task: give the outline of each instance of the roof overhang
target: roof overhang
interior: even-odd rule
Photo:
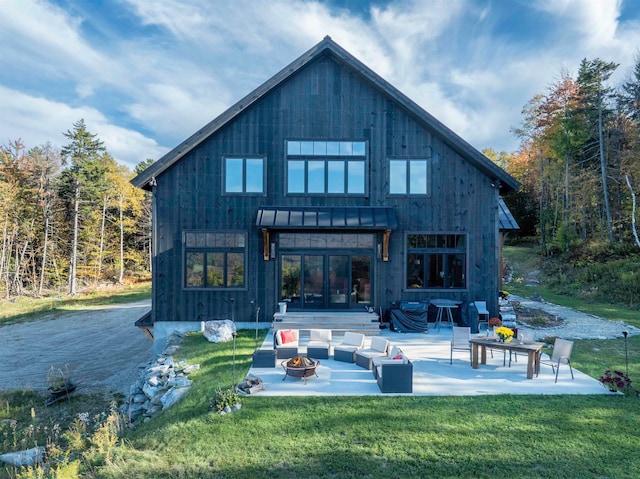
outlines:
[[[498,197],[499,231],[508,231],[521,229],[507,206],[502,197]]]
[[[264,207],[257,210],[256,227],[272,230],[298,230],[302,229],[309,230],[327,229],[342,230],[367,230],[378,231],[395,229],[398,225],[394,209],[390,207]]]
[[[388,207],[264,207],[258,209],[256,220],[256,226],[262,230],[264,247],[263,258],[267,262],[273,255],[271,248],[270,231],[274,230],[283,231],[317,230],[362,231],[383,231],[381,249],[380,253],[383,261],[388,261],[389,242],[391,231],[398,226],[394,208]]]

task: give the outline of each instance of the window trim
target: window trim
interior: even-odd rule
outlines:
[[[222,157],[222,179],[221,192],[222,196],[267,196],[267,160],[266,156],[256,155],[237,155],[227,154]],[[262,160],[262,192],[247,192],[247,160]],[[242,191],[238,192],[232,191],[227,191],[227,160],[231,159],[242,160]]]
[[[285,172],[284,176],[285,180],[284,188],[285,196],[345,197],[369,197],[369,183],[368,179],[369,169],[368,142],[364,140],[310,140],[286,139],[284,147],[285,155],[284,168]],[[309,192],[309,162],[322,162],[324,184],[321,192]],[[302,173],[304,177],[302,191],[289,192],[289,163],[295,161],[303,163]],[[343,192],[330,192],[330,162],[338,162],[342,163]],[[349,182],[350,172],[354,172],[354,167],[350,167],[350,163],[362,164],[363,182],[362,191],[354,192],[349,192]],[[344,154],[327,153],[329,143],[338,143],[341,149],[343,143],[351,145],[351,149],[347,149]],[[298,144],[300,153],[290,153],[290,144]],[[318,149],[323,152],[317,154],[312,151],[303,152],[303,146],[311,147],[311,150]],[[353,143],[359,144],[355,152]],[[359,153],[362,148],[363,155]]]
[[[247,281],[248,276],[247,272],[248,262],[248,232],[243,230],[183,230],[181,235],[182,243],[182,268],[181,272],[182,280],[182,291],[228,291],[232,290],[239,291],[244,291],[248,290]],[[206,286],[207,253],[224,253],[224,281],[226,281],[229,274],[228,267],[228,253],[243,253],[243,282],[242,286]],[[244,247],[210,246],[187,246],[187,233],[205,234],[204,235],[213,233],[220,234],[228,234],[243,235]],[[187,254],[192,252],[195,253],[203,253],[203,269],[202,273],[204,286],[187,286]]]
[[[413,197],[428,198],[432,196],[431,180],[432,158],[423,156],[417,157],[397,157],[389,156],[386,161],[387,173],[387,183],[388,181],[387,194],[390,197]],[[425,161],[426,179],[426,193],[414,193],[410,192],[412,175],[411,172],[411,161]],[[391,178],[391,161],[401,161],[405,163],[405,193],[395,193],[391,192],[392,185]]]
[[[465,232],[424,231],[405,231],[404,236],[404,259],[403,292],[440,292],[444,291],[459,292],[464,292],[469,290],[469,234]],[[445,286],[439,287],[428,287],[412,288],[408,286],[409,264],[409,254],[420,254],[424,255],[431,254],[454,255],[459,254],[464,255],[464,286],[460,287],[450,287]],[[465,236],[465,242],[464,248],[456,248],[440,247],[430,248],[426,247],[422,248],[409,248],[408,243],[408,237],[412,235],[425,235],[432,236],[436,235],[445,236]]]

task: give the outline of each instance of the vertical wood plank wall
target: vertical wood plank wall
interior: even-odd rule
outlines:
[[[497,312],[498,255],[497,192],[488,178],[448,146],[446,139],[437,136],[427,126],[349,68],[328,57],[321,57],[272,91],[156,178],[157,234],[156,254],[155,321],[191,321],[231,317],[233,300],[236,321],[255,321],[255,307],[261,307],[261,320],[270,321],[278,300],[277,283],[278,265],[276,260],[265,262],[262,255],[262,234],[255,226],[256,211],[261,206],[325,205],[330,206],[393,206],[400,226],[391,233],[390,260],[386,262],[376,259],[373,272],[375,276],[375,306],[387,308],[392,301],[426,299],[440,297],[462,300],[485,299],[491,311]],[[285,143],[287,139],[320,140],[367,140],[369,150],[368,197],[320,197],[286,196]],[[196,291],[183,289],[183,254],[181,232],[186,229],[239,230],[248,232],[246,289],[241,291]],[[405,232],[468,233],[468,289],[463,291],[416,292],[405,289]],[[222,159],[228,155],[262,155],[266,160],[266,196],[222,196]],[[388,197],[387,157],[431,158],[429,197]]]

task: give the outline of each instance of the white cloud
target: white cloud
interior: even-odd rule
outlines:
[[[90,79],[97,83],[109,80],[114,81],[122,77],[116,61],[90,47],[78,32],[81,20],[50,4],[38,0],[2,1],[2,15],[0,15],[0,44],[2,44],[2,56],[5,67],[16,68],[20,66],[26,71],[36,72],[40,75],[56,79],[63,77],[72,78],[84,84],[80,89],[85,93],[89,91],[88,83]]]
[[[30,96],[23,93],[0,86],[0,97],[2,101],[0,112],[0,129],[3,135],[2,144],[21,139],[28,149],[49,142],[55,147],[59,148],[68,143],[68,139],[62,134],[73,129],[73,124],[83,117],[89,131],[98,135],[98,138],[104,142],[108,152],[119,162],[133,169],[139,162],[149,158],[157,159],[166,152],[167,148],[159,146],[156,141],[138,132],[110,123],[99,110],[86,106],[77,108],[41,97]]]
[[[0,20],[0,60],[11,67],[11,75],[3,71],[4,93],[23,95],[25,117],[14,118],[21,109],[15,97],[1,102],[14,116],[13,122],[0,118],[0,129],[10,139],[27,134],[38,138],[33,143],[59,140],[77,119],[84,117],[92,131],[109,136],[110,152],[131,164],[149,157],[157,158],[165,150],[157,144],[175,146],[327,35],[478,148],[513,149],[517,141],[508,130],[519,122],[521,106],[555,80],[563,65],[576,71],[583,56],[624,63],[618,74],[631,67],[640,41],[639,19],[621,21],[622,1],[544,0],[517,3],[520,14],[536,7],[536,37],[522,40],[500,2],[470,2],[466,0],[395,0],[371,3],[369,11],[352,12],[323,1],[273,0],[256,5],[255,0],[216,1],[196,0],[120,0],[118,6],[131,24],[145,25],[123,38],[118,28],[110,29],[116,18],[93,18],[91,9],[71,3],[67,11],[41,0],[3,2]],[[29,90],[21,88],[19,77],[40,79],[39,85],[29,81]],[[134,132],[136,126],[159,140]],[[52,128],[44,117],[58,122]]]

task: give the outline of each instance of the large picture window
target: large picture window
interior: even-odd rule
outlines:
[[[287,194],[301,194],[364,195],[366,191],[366,143],[357,141],[287,141]]]
[[[184,255],[185,272],[184,283],[186,288],[243,288],[245,284],[245,253],[246,237],[245,233],[227,232],[184,232]]]
[[[407,265],[406,288],[429,289],[441,289],[466,288],[466,260],[467,256],[466,241],[466,235],[452,234],[407,234]]]
[[[392,195],[428,195],[428,160],[424,159],[389,159],[389,193]]]
[[[224,190],[225,194],[262,194],[265,192],[264,179],[264,158],[258,158],[228,157],[224,159],[224,166],[225,170],[224,177]]]

